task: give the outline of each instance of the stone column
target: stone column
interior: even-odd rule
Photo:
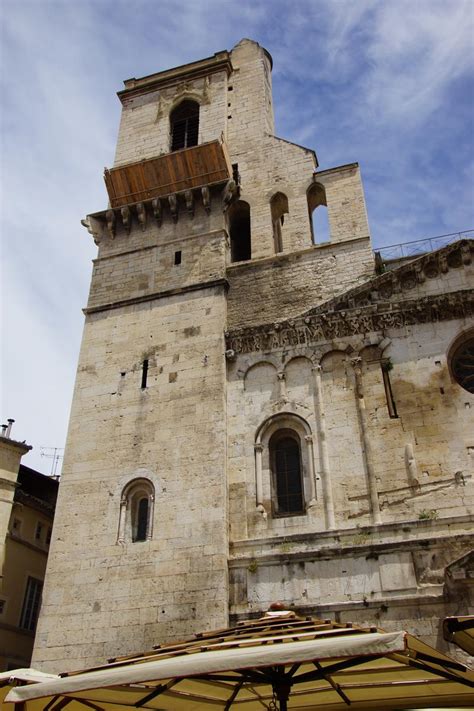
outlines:
[[[127,498],[122,498],[120,503],[120,507],[119,526],[117,543],[121,544],[125,542],[126,513],[127,511]]]
[[[265,509],[263,505],[263,488],[262,465],[262,458],[263,446],[261,443],[257,443],[254,445],[255,455],[256,483],[256,500],[257,510],[262,513],[265,513]]]
[[[330,467],[327,443],[326,426],[321,375],[321,365],[318,364],[312,368],[314,375],[315,392],[314,397],[317,426],[317,432],[319,448],[321,472],[323,501],[325,513],[326,525],[327,530],[335,528],[335,520],[333,496],[330,473]]]
[[[277,374],[279,390],[279,398],[280,402],[284,403],[288,402],[288,399],[286,387],[286,374],[283,372],[278,372]]]
[[[308,454],[309,470],[310,492],[310,496],[309,507],[315,506],[317,502],[316,499],[316,483],[315,478],[314,457],[314,453],[313,440],[312,435],[306,435],[305,440],[307,444]]]
[[[146,540],[152,540],[153,533],[154,515],[154,504],[155,498],[153,494],[150,494],[148,502],[149,507],[148,516],[148,520],[147,533]]]
[[[364,464],[368,486],[371,518],[373,523],[381,523],[381,515],[376,480],[375,472],[373,468],[373,454],[369,436],[367,430],[367,413],[363,391],[362,372],[362,362],[361,358],[355,358],[351,361],[353,366],[355,375],[355,397],[361,436],[362,451]]]

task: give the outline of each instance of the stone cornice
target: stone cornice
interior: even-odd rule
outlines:
[[[5,448],[13,450],[20,451],[22,455],[28,453],[32,448],[32,446],[28,445],[24,442],[20,442],[6,437],[0,436],[0,445]]]
[[[55,506],[48,502],[38,498],[18,488],[15,494],[15,502],[23,504],[23,505],[42,513],[52,520],[54,515]]]
[[[165,290],[160,292],[154,292],[141,296],[103,304],[83,308],[83,313],[86,315],[122,307],[170,297],[179,295],[194,291],[222,287],[227,291],[229,286],[228,281],[223,278],[193,284],[183,287]]]
[[[470,289],[409,299],[405,299],[405,292],[414,288],[425,280],[438,276],[452,268],[460,267],[471,262],[471,253],[474,249],[474,240],[464,240],[443,248],[377,277],[294,318],[271,324],[264,324],[250,328],[235,329],[226,333],[226,345],[230,357],[237,353],[266,352],[290,347],[316,345],[340,338],[400,328],[407,326],[468,317],[474,315],[474,289]]]
[[[125,88],[117,93],[121,102],[124,103],[128,98],[160,89],[181,82],[188,81],[220,71],[225,71],[229,76],[233,70],[229,52],[224,50],[210,57],[171,69],[149,75],[138,79],[134,78],[128,79],[124,81]]]

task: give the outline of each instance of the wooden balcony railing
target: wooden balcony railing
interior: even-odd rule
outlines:
[[[105,170],[104,178],[112,209],[119,207],[192,189],[229,181],[232,176],[232,167],[224,140],[216,140],[207,143],[173,152],[162,156]]]

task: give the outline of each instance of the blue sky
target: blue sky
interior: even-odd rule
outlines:
[[[373,242],[376,247],[472,228],[474,196],[473,126],[474,0],[297,0],[292,2],[205,0],[2,0],[2,84],[1,165],[2,304],[1,417],[15,417],[14,436],[35,446],[23,462],[48,473],[51,461],[40,456],[40,446],[64,446],[83,321],[81,308],[86,302],[94,248],[90,235],[79,225],[82,217],[107,206],[102,167],[112,165],[120,108],[116,94],[125,78],[142,76],[232,48],[242,37],[253,38],[269,50],[274,59],[273,86],[277,135],[316,149],[321,169],[358,160],[361,166]]]

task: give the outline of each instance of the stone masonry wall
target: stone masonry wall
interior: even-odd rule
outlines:
[[[225,383],[222,328],[226,300],[220,287],[87,316],[74,396],[63,471],[33,664],[51,670],[89,666],[114,655],[142,651],[157,643],[178,638],[207,627],[214,628],[227,624],[227,504],[225,464]],[[151,541],[117,543],[121,495],[125,485],[138,476],[152,481],[156,495]],[[149,362],[147,388],[141,389],[142,363],[145,357]]]
[[[369,241],[365,239],[342,244],[313,246],[308,249],[286,255],[278,255],[261,261],[227,266],[227,276],[230,286],[228,298],[227,323],[228,328],[243,327],[292,317],[323,302],[344,291],[365,281],[373,272],[373,256]]]
[[[200,105],[199,130],[199,144],[219,139],[222,135],[226,136],[226,123],[227,75],[223,70],[212,74],[207,78],[200,78],[187,82],[187,91],[182,94],[176,94],[176,87],[166,88],[125,100],[122,112],[115,157],[114,167],[133,162],[157,157],[170,151],[170,129],[169,114],[180,101],[186,98],[197,100]]]

